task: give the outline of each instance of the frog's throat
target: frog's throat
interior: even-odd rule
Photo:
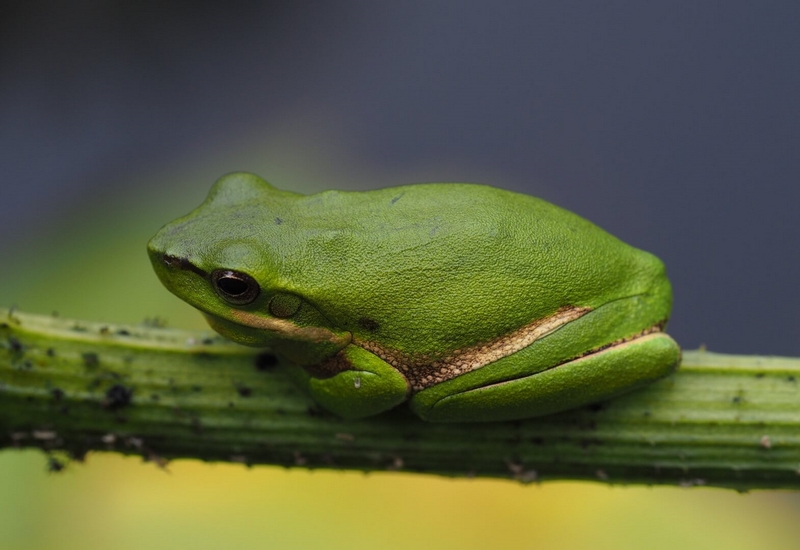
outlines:
[[[235,322],[247,327],[274,332],[287,339],[314,342],[328,342],[341,347],[347,346],[351,339],[350,334],[339,335],[325,328],[319,327],[301,327],[283,319],[264,317],[238,310],[232,310],[231,315]]]
[[[423,357],[417,357],[380,346],[379,344],[358,339],[353,343],[373,353],[401,372],[408,380],[413,390],[418,391],[480,368],[519,351],[530,345],[535,341],[553,332],[562,326],[590,312],[592,308],[569,306],[561,308],[549,316],[532,322],[512,332],[490,341],[466,348],[455,350],[447,356],[434,361],[427,360]]]

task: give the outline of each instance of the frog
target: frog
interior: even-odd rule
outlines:
[[[164,226],[148,243],[148,254],[157,276],[168,290],[201,312],[215,332],[243,345],[270,348],[296,384],[323,408],[344,419],[364,419],[404,405],[424,421],[443,423],[509,421],[545,416],[606,401],[667,376],[678,367],[682,350],[665,331],[672,304],[672,291],[663,263],[656,256],[627,244],[582,217],[539,198],[483,184],[463,183],[420,183],[360,191],[327,190],[309,195],[278,189],[257,175],[238,171],[219,178],[200,207]]]

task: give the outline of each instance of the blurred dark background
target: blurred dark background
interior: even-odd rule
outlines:
[[[677,294],[671,331],[686,348],[706,344],[715,351],[800,355],[798,223],[796,213],[800,190],[800,4],[793,2],[555,2],[229,2],[198,2],[188,12],[156,1],[47,3],[12,1],[0,3],[0,226],[6,237],[0,249],[6,257],[16,254],[20,236],[56,239],[61,217],[78,215],[86,203],[103,199],[108,210],[149,192],[144,175],[242,147],[258,136],[279,141],[295,119],[306,137],[294,137],[295,163],[322,163],[319,172],[331,175],[314,185],[365,188],[401,183],[408,173],[425,180],[482,182],[535,194],[579,213],[631,243],[656,253],[667,263]],[[220,173],[207,173],[195,184],[204,191]],[[277,181],[268,169],[261,174],[280,186],[293,187],[293,181]],[[317,139],[304,157],[303,142]],[[225,171],[248,167],[230,164]]]

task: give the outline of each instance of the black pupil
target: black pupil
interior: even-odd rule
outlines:
[[[249,287],[248,283],[240,279],[232,277],[220,277],[217,282],[218,287],[225,293],[231,296],[239,296],[247,292]]]

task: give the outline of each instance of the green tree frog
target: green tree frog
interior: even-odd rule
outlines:
[[[680,362],[680,347],[663,331],[671,309],[671,287],[659,258],[627,245],[579,216],[534,197],[477,184],[418,184],[361,192],[327,191],[307,196],[277,189],[253,174],[233,172],[216,182],[202,206],[162,228],[147,246],[154,269],[166,288],[202,312],[214,330],[241,344],[270,347],[315,402],[344,418],[359,418],[377,414],[406,402],[421,419],[437,422],[501,421],[544,415],[605,400],[668,375]]]

